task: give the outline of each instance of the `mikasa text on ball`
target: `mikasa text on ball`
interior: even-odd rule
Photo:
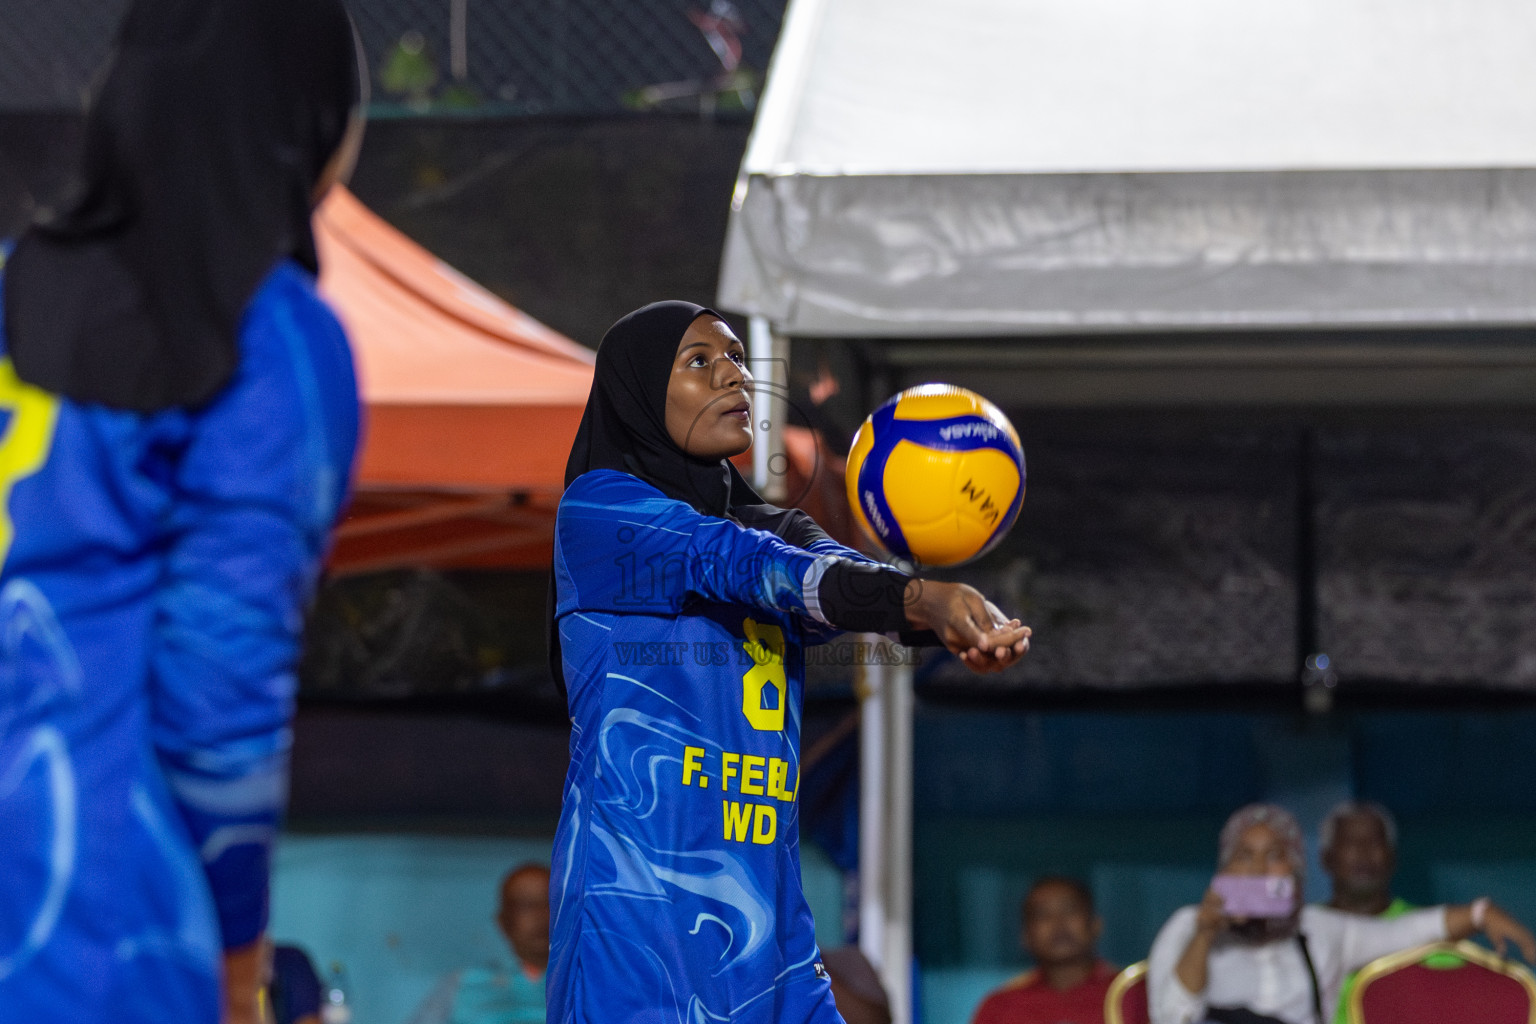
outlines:
[[[1015,521],[1025,496],[1025,460],[1020,440],[1012,424],[996,406],[970,390],[943,384],[926,384],[903,391],[886,402],[867,418],[853,439],[845,475],[850,505],[860,526],[888,552],[930,566],[954,566],[979,556],[999,542]]]

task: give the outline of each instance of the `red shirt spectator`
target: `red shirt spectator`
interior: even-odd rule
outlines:
[[[972,1024],[1104,1024],[1104,1009],[1107,992],[1117,972],[1108,962],[1098,961],[1085,981],[1064,990],[1057,990],[1045,981],[1040,970],[1029,970],[988,996],[976,1011]]]
[[[1024,901],[1021,943],[1038,965],[990,995],[980,1004],[972,1024],[1104,1024],[1104,1006],[1107,992],[1117,972],[1113,966],[1098,958],[1095,947],[1103,925],[1093,909],[1091,894],[1085,885],[1074,879],[1050,877],[1037,880]]]

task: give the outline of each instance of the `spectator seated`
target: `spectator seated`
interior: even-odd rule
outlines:
[[[1106,993],[1117,972],[1097,955],[1096,946],[1103,924],[1095,911],[1091,892],[1081,880],[1050,875],[1035,881],[1022,906],[1021,944],[1037,966],[986,997],[976,1012],[972,1024],[1102,1024]]]
[[[546,1020],[544,979],[549,957],[549,870],[541,864],[526,864],[511,871],[502,881],[496,921],[517,961],[514,967],[469,967],[445,977],[410,1018],[410,1024],[542,1024]]]

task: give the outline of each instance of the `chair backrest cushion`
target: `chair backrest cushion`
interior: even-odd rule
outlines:
[[[1457,1021],[1474,1021],[1478,1024],[1530,1024],[1532,1006],[1527,992],[1519,981],[1476,963],[1467,963],[1452,969],[1436,968],[1417,963],[1408,965],[1369,982],[1361,995],[1364,1024],[1446,1024]]]

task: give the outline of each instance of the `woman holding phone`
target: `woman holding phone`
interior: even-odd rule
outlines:
[[[1484,897],[1468,905],[1425,908],[1389,921],[1303,904],[1304,845],[1297,819],[1278,805],[1254,804],[1237,811],[1224,826],[1219,839],[1218,873],[1201,904],[1178,909],[1158,933],[1148,961],[1149,1006],[1154,1024],[1324,1024],[1333,1018],[1343,978],[1379,956],[1431,942],[1483,933],[1501,954],[1513,943],[1528,961],[1536,962],[1536,939],[1523,925]]]

